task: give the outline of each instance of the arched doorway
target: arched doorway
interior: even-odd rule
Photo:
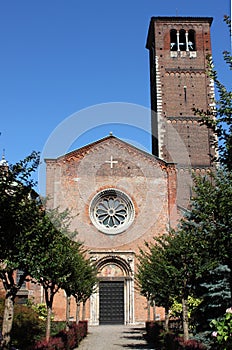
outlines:
[[[134,282],[132,276],[133,275],[131,265],[125,258],[118,255],[106,255],[100,258],[97,263],[98,273],[98,285],[96,293],[91,298],[91,311],[90,324],[134,324],[134,293],[133,295]]]

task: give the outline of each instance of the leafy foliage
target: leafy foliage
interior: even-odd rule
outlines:
[[[67,290],[69,282],[71,285],[70,275],[74,276],[79,286],[79,291],[82,291],[81,299],[85,299],[90,296],[92,290],[89,282],[93,275],[93,269],[86,260],[81,250],[82,244],[68,239],[77,233],[70,232],[69,227],[70,218],[67,210],[61,212],[57,209],[53,209],[45,212],[44,207],[39,197],[33,189],[35,184],[31,176],[38,166],[39,160],[39,155],[33,152],[29,157],[10,167],[4,165],[0,170],[0,204],[2,209],[0,215],[0,232],[1,236],[0,247],[0,274],[6,293],[6,303],[2,331],[5,345],[9,345],[13,319],[14,300],[18,291],[26,279],[34,279],[34,282],[41,284],[44,287],[47,310],[47,340],[50,336],[52,307],[54,296],[60,288],[66,286]],[[18,282],[15,279],[15,273],[17,269],[22,271]],[[77,261],[81,262],[81,266],[77,265]]]
[[[138,257],[139,264],[138,265],[138,271],[135,277],[138,285],[140,289],[142,295],[144,295],[151,304],[155,301],[156,305],[163,306],[166,311],[166,315],[168,318],[168,312],[171,305],[172,305],[173,299],[176,294],[175,268],[170,262],[167,257],[165,248],[167,244],[165,237],[159,239],[155,238],[153,243],[146,243],[146,249],[140,249],[140,253]],[[166,319],[166,328],[168,325],[168,319]]]
[[[194,313],[197,308],[201,303],[201,299],[192,297],[193,296],[188,296],[187,300],[188,310],[188,315],[189,319],[192,319]],[[174,301],[170,309],[170,317],[178,318],[181,319],[182,317],[182,304],[174,300]]]
[[[81,243],[71,241],[68,237],[69,231],[67,221],[62,226],[63,218],[63,213],[60,214],[59,209],[52,209],[49,214],[42,215],[41,219],[38,223],[37,228],[39,228],[39,232],[36,243],[37,251],[34,255],[34,249],[28,251],[33,262],[30,272],[33,277],[39,283],[43,286],[45,294],[45,298],[47,309],[47,326],[46,335],[48,340],[50,336],[50,326],[52,313],[52,309],[54,297],[61,287],[66,284],[71,274],[71,266],[74,270],[73,262],[73,258],[78,253],[80,254]],[[56,222],[56,226],[54,226],[54,221]],[[53,219],[51,222],[51,216],[52,215]]]
[[[151,300],[155,299],[156,305],[163,306],[166,310],[166,315],[173,304],[174,300],[182,303],[183,321],[185,336],[188,339],[188,305],[187,301],[190,296],[194,295],[196,282],[202,274],[208,267],[208,262],[203,255],[198,255],[199,243],[198,237],[193,234],[195,227],[189,227],[188,232],[182,227],[176,232],[172,232],[155,239],[153,244],[146,244],[148,251],[140,250],[138,272],[136,278],[141,289],[141,293]],[[182,225],[186,225],[185,220]]]
[[[230,271],[226,265],[219,265],[214,269],[206,272],[200,281],[198,288],[198,294],[202,300],[198,307],[196,309],[194,313],[194,318],[197,323],[197,331],[200,335],[202,339],[205,338],[207,342],[212,340],[210,328],[210,323],[214,318],[218,318],[223,314],[225,309],[229,307],[231,300],[231,295],[229,281]]]
[[[43,320],[44,321],[46,320],[47,314],[47,308],[45,303],[39,303],[37,304],[31,304],[31,308],[38,314],[39,319]]]
[[[209,177],[201,178],[196,178],[195,194],[196,194],[192,201],[192,209],[188,216],[184,226],[186,230],[189,227],[195,227],[195,235],[203,249],[201,253],[203,255],[205,252],[206,257],[211,263],[211,268],[216,266],[220,263],[227,265],[231,271],[232,261],[232,226],[232,173],[228,171],[219,169],[217,172]]]
[[[203,122],[217,137],[219,142],[219,146],[217,146],[217,139],[214,139],[213,144],[218,147],[219,155],[219,161],[226,166],[228,170],[232,170],[232,92],[227,90],[225,86],[219,80],[217,71],[215,70],[214,65],[210,56],[208,56],[208,73],[214,82],[219,96],[219,101],[214,101],[215,105],[213,108],[206,111],[195,109],[194,110],[197,115],[201,116]],[[228,66],[231,71],[232,68],[232,56],[228,51],[224,51],[223,54],[224,60]],[[231,20],[229,16],[225,16],[224,19],[230,30],[231,28]]]
[[[26,240],[31,239],[34,233],[31,224],[35,215],[38,210],[38,205],[37,196],[33,189],[34,182],[31,178],[32,173],[36,170],[39,160],[39,154],[33,151],[32,154],[24,159],[24,160],[9,167],[1,167],[0,172],[0,204],[1,208],[0,219],[0,231],[1,239],[0,243],[1,271],[1,276],[6,285],[4,285],[7,289],[7,273],[11,274],[12,270],[20,269],[27,272],[29,263],[24,248],[25,248]],[[26,275],[23,275],[19,282],[19,287],[24,282]]]
[[[185,306],[189,296],[198,295],[199,285],[207,272],[213,270],[220,265],[228,265],[227,280],[223,282],[228,284],[230,291],[230,298],[232,289],[232,220],[232,173],[226,170],[220,169],[216,173],[204,178],[195,178],[195,187],[194,191],[195,195],[191,203],[191,211],[187,211],[185,216],[176,231],[155,240],[154,245],[147,245],[148,251],[142,250],[139,258],[138,277],[137,277],[142,294],[151,297],[157,297],[159,305],[165,306],[164,301],[158,298],[165,297],[168,302],[169,308],[174,296],[179,302],[185,300]],[[215,298],[213,302],[217,302]]]
[[[32,345],[34,344],[35,340],[39,339],[44,333],[44,322],[39,319],[37,312],[34,311],[30,305],[24,305],[16,304],[14,308],[14,317],[12,331],[12,345],[17,348],[27,350],[31,349]],[[0,301],[0,315],[3,316],[4,310],[4,298],[1,294]],[[0,319],[0,327],[2,322],[2,317]]]
[[[31,261],[27,253],[28,243],[35,239],[37,232],[34,227],[33,224],[40,213],[41,207],[38,196],[33,189],[35,184],[32,175],[39,163],[39,153],[33,152],[22,161],[10,166],[3,164],[0,168],[0,204],[1,208],[0,219],[0,233],[1,237],[0,244],[0,274],[6,293],[2,330],[3,338],[2,342],[7,346],[10,341],[10,333],[12,328],[13,318],[13,307],[15,298],[18,291],[21,287],[29,273]],[[18,281],[15,281],[15,273],[17,269],[23,272]]]
[[[76,302],[84,302],[90,297],[94,290],[94,288],[97,282],[97,272],[95,267],[87,257],[86,253],[83,249],[83,247],[79,245],[75,242],[70,242],[71,246],[71,253],[69,258],[66,263],[67,263],[67,267],[69,274],[66,280],[61,284],[61,288],[65,290],[68,296],[74,295]]]
[[[214,349],[226,350],[232,348],[232,333],[231,335],[232,327],[232,308],[228,308],[226,311],[225,315],[219,319],[211,321],[211,325],[215,330],[212,334],[212,335],[215,339]]]

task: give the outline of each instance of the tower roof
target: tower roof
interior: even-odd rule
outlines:
[[[4,153],[2,155],[2,159],[0,161],[0,166],[3,166],[8,167],[8,162],[6,161]]]
[[[214,17],[200,17],[182,16],[154,16],[152,17],[151,18],[151,22],[157,21],[161,21],[178,22],[188,21],[193,22],[209,22],[210,26],[212,24],[213,18]]]

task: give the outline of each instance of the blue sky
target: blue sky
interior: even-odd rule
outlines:
[[[230,39],[228,27],[223,23],[223,16],[231,12],[230,0],[196,0],[192,1],[174,0],[153,1],[149,0],[119,0],[115,1],[43,0],[38,1],[26,0],[9,0],[0,2],[0,110],[1,120],[0,153],[4,148],[8,162],[13,163],[23,158],[33,150],[42,151],[47,140],[58,125],[71,115],[85,108],[95,105],[119,102],[139,105],[148,108],[150,104],[148,52],[145,48],[146,39],[150,18],[154,16],[212,16],[214,19],[211,30],[213,55],[216,68],[222,81],[231,89],[229,73],[222,57],[223,50],[230,50]],[[105,135],[110,131],[107,126],[102,130],[96,128],[92,134],[88,133],[75,144],[79,146]],[[118,137],[123,137],[123,131],[114,126],[113,131]],[[135,138],[141,136],[135,131]]]

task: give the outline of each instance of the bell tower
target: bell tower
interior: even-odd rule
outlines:
[[[151,17],[146,47],[149,51],[150,61],[150,87],[152,115],[151,119],[152,133],[152,153],[165,161],[177,163],[178,172],[185,172],[189,169],[202,172],[207,171],[212,165],[212,159],[215,155],[211,140],[213,136],[207,128],[199,124],[200,118],[194,114],[194,108],[206,111],[214,104],[214,88],[213,83],[207,74],[207,58],[211,53],[210,29],[213,19],[209,17]],[[185,194],[182,193],[181,205],[186,206],[186,201],[189,197],[191,189],[190,184],[185,186]]]

